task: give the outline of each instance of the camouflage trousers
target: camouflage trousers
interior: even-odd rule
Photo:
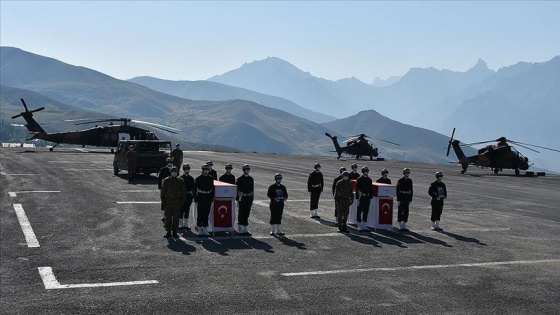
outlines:
[[[181,209],[181,205],[177,203],[167,203],[164,211],[165,217],[165,227],[166,231],[178,231],[179,225],[179,220],[181,217],[182,212]]]

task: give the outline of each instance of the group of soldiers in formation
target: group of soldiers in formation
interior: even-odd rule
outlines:
[[[231,172],[233,168],[231,164],[226,164],[224,174],[219,177],[213,167],[213,161],[207,161],[201,168],[202,174],[195,178],[189,174],[191,169],[189,164],[182,165],[183,174],[179,177],[179,170],[183,161],[183,153],[178,143],[166,161],[167,165],[161,168],[158,174],[158,188],[160,189],[161,205],[164,215],[161,219],[165,224],[166,233],[165,238],[178,237],[177,230],[182,229],[188,230],[189,210],[194,201],[197,205],[196,231],[198,236],[209,236],[208,221],[211,205],[214,199],[214,180],[237,185],[238,219],[238,234],[251,236],[248,230],[248,221],[254,197],[254,179],[249,175],[251,167],[247,164],[242,166],[243,175],[236,178]],[[357,227],[360,232],[368,232],[367,220],[373,189],[373,181],[369,176],[369,168],[365,166],[361,168],[361,175],[358,171],[358,165],[353,163],[350,172],[343,167],[339,169],[340,175],[332,182],[332,193],[334,198],[336,223],[340,232],[348,233],[347,222],[350,207],[356,198],[359,202],[357,209]],[[281,228],[284,204],[288,197],[287,189],[282,183],[282,175],[278,172],[274,177],[275,182],[268,187],[267,196],[269,200],[271,235],[285,235]],[[398,207],[397,222],[401,231],[408,231],[407,226],[410,205],[413,195],[413,185],[408,168],[403,168],[403,177],[397,181],[396,192]],[[431,204],[432,208],[431,221],[433,230],[442,230],[439,224],[443,207],[443,201],[447,196],[446,185],[442,182],[443,174],[437,171],[435,181],[431,183],[427,193],[432,197]],[[316,163],[308,178],[307,187],[310,197],[310,216],[314,219],[320,219],[317,212],[320,197],[324,187],[324,180],[320,164]],[[383,169],[376,183],[391,184],[387,169]],[[356,180],[356,193],[354,194],[351,180]]]

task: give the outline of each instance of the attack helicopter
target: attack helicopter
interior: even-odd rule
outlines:
[[[520,175],[520,170],[527,170],[531,165],[528,158],[524,156],[508,143],[515,144],[526,149],[539,153],[540,152],[527,146],[529,146],[559,152],[559,150],[526,143],[519,142],[502,137],[494,140],[485,141],[467,144],[461,144],[459,140],[453,140],[455,129],[454,127],[447,149],[447,157],[452,147],[462,167],[461,174],[465,173],[469,165],[473,165],[481,168],[488,167],[496,174],[506,169],[513,169],[516,175]],[[488,145],[478,150],[477,155],[467,157],[463,152],[461,148],[465,146],[469,146],[489,143],[496,142],[494,145]]]
[[[86,146],[107,147],[117,147],[119,139],[119,134],[128,134],[132,140],[161,140],[158,136],[146,129],[131,125],[132,123],[146,125],[175,134],[181,130],[153,123],[135,120],[129,118],[87,119],[65,120],[68,121],[81,121],[75,125],[91,124],[102,122],[108,122],[108,125],[102,126],[96,126],[88,129],[73,131],[54,133],[47,133],[33,117],[33,113],[46,109],[42,107],[34,110],[30,110],[22,97],[21,101],[26,111],[12,117],[12,119],[23,117],[27,124],[25,126],[33,136],[26,140],[35,140],[39,139],[55,143],[55,145],[48,150],[52,151],[57,146],[62,143]],[[120,124],[114,124],[114,122],[120,122]]]
[[[360,159],[362,157],[369,156],[370,160],[374,160],[374,156],[379,161],[380,159],[376,157],[378,156],[379,152],[378,148],[373,145],[367,138],[372,138],[364,134],[352,136],[345,140],[346,146],[342,147],[340,145],[338,142],[337,136],[333,136],[328,133],[324,134],[331,139],[335,147],[335,151],[338,155],[337,159],[339,159],[343,153],[351,156],[355,156],[356,159]],[[399,146],[399,144],[381,139],[376,139],[378,140]]]

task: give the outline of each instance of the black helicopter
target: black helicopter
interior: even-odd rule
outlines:
[[[157,135],[146,129],[130,125],[133,123],[137,123],[146,125],[175,134],[181,130],[157,124],[125,118],[93,119],[66,120],[69,121],[85,121],[75,124],[78,125],[102,122],[110,122],[105,126],[96,126],[88,129],[82,130],[54,133],[48,133],[33,119],[33,113],[46,109],[43,107],[33,110],[29,110],[23,98],[22,97],[21,101],[26,111],[12,117],[12,119],[23,117],[27,123],[25,126],[33,136],[26,140],[33,140],[38,139],[56,143],[53,147],[49,148],[50,152],[55,147],[62,143],[86,146],[107,147],[117,147],[119,139],[119,134],[128,134],[132,140],[161,140]],[[113,122],[121,122],[117,126]]]
[[[481,168],[488,167],[496,174],[506,169],[513,169],[516,175],[520,175],[520,170],[527,170],[531,165],[527,157],[525,157],[512,146],[508,143],[512,143],[529,150],[539,153],[538,151],[528,147],[529,146],[535,147],[548,150],[560,152],[560,150],[524,143],[508,139],[503,137],[493,140],[479,142],[467,144],[460,144],[460,141],[453,139],[455,131],[454,127],[447,149],[447,157],[449,154],[451,146],[452,147],[462,167],[461,174],[465,173],[469,165],[473,165]],[[477,155],[467,157],[463,152],[461,147],[489,143],[491,142],[498,142],[494,145],[489,145],[479,149]]]
[[[379,151],[377,147],[376,147],[368,140],[365,138],[372,138],[364,134],[349,137],[349,139],[345,140],[346,146],[341,147],[338,142],[337,136],[333,136],[326,132],[325,135],[332,139],[336,151],[335,151],[338,155],[337,159],[339,159],[343,153],[351,156],[355,156],[357,160],[362,157],[369,156],[370,160],[374,160],[374,157],[378,157]],[[376,139],[378,140],[392,144],[398,146],[399,144],[384,140],[380,139]]]

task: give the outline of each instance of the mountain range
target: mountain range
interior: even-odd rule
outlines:
[[[206,81],[172,81],[141,76],[128,81],[119,80],[93,70],[68,64],[11,47],[1,47],[1,85],[39,93],[56,101],[80,109],[155,122],[183,129],[177,140],[210,145],[219,145],[251,152],[325,155],[333,149],[330,140],[323,135],[325,131],[342,137],[366,132],[387,158],[441,163],[456,159],[444,157],[444,152],[449,136],[406,124],[407,117],[447,134],[451,131],[450,124],[462,118],[454,118],[454,112],[477,97],[509,93],[507,79],[530,74],[539,78],[548,76],[550,89],[555,89],[558,76],[549,71],[551,61],[540,64],[519,64],[492,72],[481,59],[471,70],[463,73],[431,68],[410,70],[406,75],[390,83],[366,84],[354,78],[331,81],[315,77],[278,58],[273,57],[250,63]],[[539,100],[558,101],[557,95],[550,92],[539,94],[541,80],[535,78],[532,90],[526,90],[540,96]],[[467,136],[475,130],[480,131],[480,125],[475,122],[469,127],[459,126],[457,135],[461,135],[460,140],[473,141]],[[19,111],[22,105],[2,102],[2,118],[8,106],[16,106]],[[505,131],[516,126],[497,120],[493,126],[503,125]],[[547,106],[541,106],[542,115],[557,115]],[[374,139],[383,139],[401,144],[397,147]],[[504,135],[510,137],[506,132],[492,135],[490,139]],[[541,70],[529,71],[540,65]],[[550,125],[552,132],[558,128]]]

